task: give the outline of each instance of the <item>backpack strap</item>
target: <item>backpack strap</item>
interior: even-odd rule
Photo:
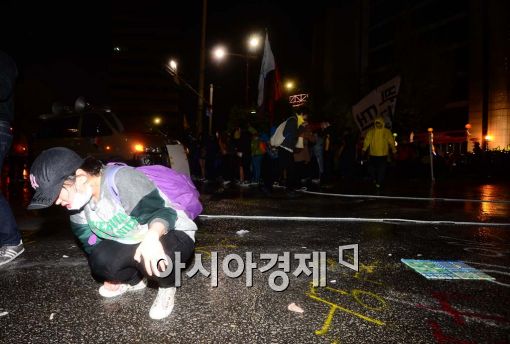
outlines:
[[[111,193],[116,201],[120,204],[121,203],[118,189],[115,183],[115,176],[118,171],[123,168],[127,166],[126,164],[117,162],[115,163],[109,163],[105,166],[109,167],[105,169],[105,174],[104,174],[106,185],[106,186],[111,192]]]

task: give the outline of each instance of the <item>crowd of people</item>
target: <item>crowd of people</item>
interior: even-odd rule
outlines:
[[[357,130],[333,128],[329,123],[309,121],[307,109],[298,109],[282,122],[275,123],[271,129],[266,131],[256,128],[248,123],[229,131],[218,132],[214,135],[200,135],[195,139],[190,134],[186,143],[190,151],[189,159],[192,176],[195,181],[210,183],[214,182],[243,187],[260,187],[263,192],[270,193],[274,187],[286,187],[291,195],[294,190],[312,185],[330,185],[336,181],[354,178],[363,179],[378,189],[384,184],[385,176],[410,179],[419,178],[430,178],[430,155],[428,143],[419,141],[412,142],[406,135],[402,135],[397,142],[391,131],[385,127],[384,118],[376,118],[373,126],[362,135]],[[468,171],[476,172],[476,162],[481,159],[482,154],[477,151],[467,154],[462,154],[457,150],[444,150],[438,146],[433,153],[435,176],[450,176]],[[285,124],[282,142],[277,145],[270,139],[278,134],[278,126]],[[463,165],[471,166],[461,171]]]
[[[308,110],[302,107],[281,122],[275,123],[271,129],[265,131],[248,124],[235,128],[229,131],[218,132],[214,135],[201,135],[196,139],[191,137],[186,141],[190,152],[189,158],[191,173],[195,180],[203,182],[219,182],[225,185],[236,184],[241,187],[258,186],[266,193],[271,193],[274,187],[285,186],[291,196],[297,188],[311,184],[319,184],[330,179],[336,170],[341,170],[341,175],[351,175],[354,169],[356,144],[348,130],[339,137],[333,137],[329,122],[311,122],[308,118]],[[281,142],[273,142],[276,136],[281,136]],[[341,162],[336,167],[334,161]]]

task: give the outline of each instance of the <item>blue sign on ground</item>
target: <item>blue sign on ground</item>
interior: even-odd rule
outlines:
[[[468,265],[461,261],[450,261],[428,260],[401,259],[401,262],[405,264],[420,274],[428,279],[452,279],[475,280],[494,280],[496,279],[479,270]]]

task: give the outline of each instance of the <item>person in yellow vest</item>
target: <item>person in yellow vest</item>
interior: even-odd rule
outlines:
[[[377,117],[374,122],[374,127],[369,129],[365,137],[362,150],[364,155],[368,149],[369,157],[369,172],[375,184],[376,188],[380,188],[384,179],[389,152],[391,148],[392,155],[396,153],[395,142],[391,131],[384,126],[384,119],[381,117]]]

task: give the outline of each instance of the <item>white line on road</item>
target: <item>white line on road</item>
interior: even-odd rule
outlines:
[[[365,218],[343,217],[314,217],[292,216],[260,216],[254,215],[250,216],[246,215],[199,215],[199,218],[203,220],[214,219],[232,219],[255,220],[264,220],[269,221],[273,220],[278,221],[297,221],[320,222],[343,222],[374,223],[401,224],[435,225],[447,225],[470,226],[510,227],[510,223],[499,223],[479,222],[457,221],[433,220],[422,220],[393,218]]]
[[[355,194],[344,194],[326,193],[316,192],[304,190],[297,190],[300,192],[308,194],[337,197],[352,198],[382,199],[391,200],[402,200],[425,201],[461,202],[489,203],[497,203],[510,204],[510,200],[495,200],[465,199],[449,198],[445,198],[429,197],[431,198],[423,197],[416,197],[394,196],[381,196],[377,195]]]

